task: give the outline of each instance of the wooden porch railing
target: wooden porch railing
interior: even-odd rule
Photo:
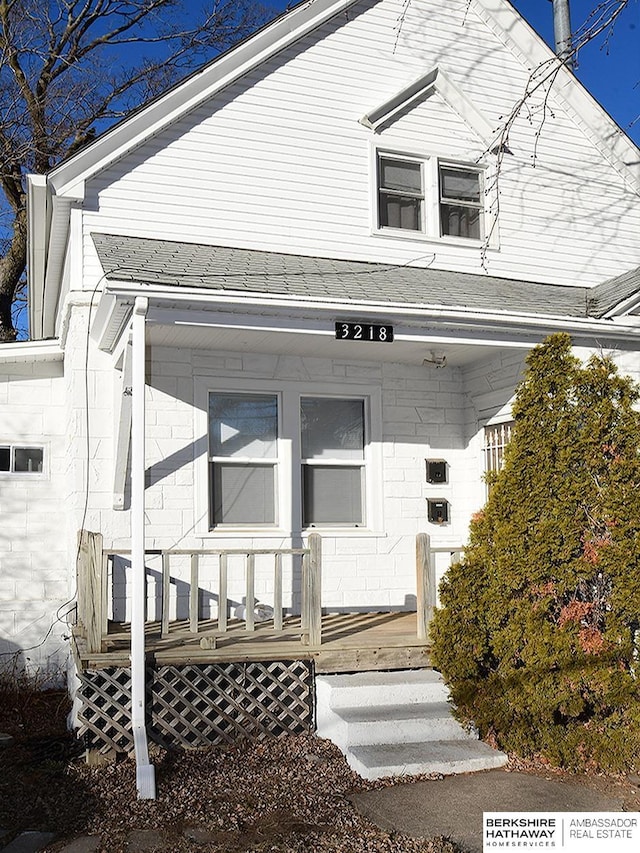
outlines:
[[[189,617],[190,632],[199,634],[200,564],[202,556],[218,557],[218,607],[217,634],[225,634],[228,628],[229,599],[228,594],[228,557],[233,556],[245,556],[245,629],[250,632],[255,631],[255,560],[258,555],[270,555],[274,557],[273,608],[272,625],[274,631],[281,631],[283,626],[282,556],[301,556],[301,644],[311,646],[320,646],[322,641],[321,604],[321,536],[313,532],[308,539],[308,547],[285,549],[177,549],[149,550],[146,555],[160,556],[162,567],[161,596],[161,635],[169,634],[170,612],[171,557],[176,556],[190,556]],[[103,650],[108,628],[108,566],[115,558],[131,555],[127,549],[103,549],[103,535],[84,530],[79,532],[77,572],[78,630],[85,637],[88,653],[96,653]],[[207,635],[200,643],[206,648],[215,648],[215,636]]]
[[[322,641],[321,574],[321,536],[312,532],[306,548],[278,549],[181,549],[149,550],[147,554],[161,557],[161,636],[168,636],[170,623],[171,557],[190,556],[189,619],[190,632],[197,635],[200,629],[199,598],[200,563],[204,556],[218,557],[218,613],[216,634],[202,635],[201,646],[215,649],[215,635],[227,633],[229,608],[228,585],[228,559],[233,556],[245,557],[245,629],[250,632],[255,631],[255,562],[257,556],[271,555],[273,559],[273,601],[272,628],[274,632],[283,630],[283,598],[282,561],[284,556],[301,557],[301,644],[308,646],[320,646]],[[85,638],[89,654],[103,652],[108,628],[108,566],[115,558],[128,556],[130,551],[122,549],[103,549],[103,535],[81,530],[79,536],[77,571],[78,630]],[[426,642],[436,602],[436,554],[449,553],[452,562],[460,559],[463,549],[454,547],[432,548],[429,535],[420,532],[416,538],[417,638]]]
[[[430,538],[427,533],[418,533],[416,539],[416,551],[417,617],[417,638],[427,642],[429,625],[432,619],[436,603],[437,586],[436,577],[435,555],[439,553],[449,553],[451,563],[460,561],[463,551],[462,547],[431,547]]]

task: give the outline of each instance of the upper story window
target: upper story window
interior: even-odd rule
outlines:
[[[0,445],[0,473],[35,474],[43,473],[44,452],[43,447],[11,445]]]
[[[422,165],[420,162],[380,155],[378,163],[378,206],[379,226],[419,231],[423,231],[424,186]]]
[[[482,239],[481,217],[483,212],[481,178],[481,171],[445,164],[439,164],[440,228],[442,235],[476,239]]]
[[[439,161],[435,157],[415,158],[399,154],[377,152],[377,228],[381,230],[391,229],[408,233],[421,234],[430,239],[449,238],[480,241],[485,238],[483,170],[469,165]]]

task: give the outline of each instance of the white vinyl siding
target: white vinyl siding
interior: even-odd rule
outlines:
[[[438,240],[437,249],[418,251],[414,242],[397,240],[392,232],[372,235],[372,142],[387,150],[418,151],[460,163],[475,163],[487,147],[439,95],[425,99],[374,135],[358,121],[369,111],[437,63],[494,128],[519,100],[529,74],[526,60],[506,47],[501,32],[494,32],[465,0],[415,0],[403,10],[402,27],[397,24],[402,5],[394,0],[357,4],[268,61],[241,81],[230,85],[213,100],[199,106],[86,184],[85,234],[92,230],[284,252],[483,273],[483,253],[468,241]],[[500,245],[486,260],[492,275],[588,286],[640,264],[640,212],[631,204],[623,179],[594,147],[581,127],[570,119],[551,91],[543,131],[537,139],[537,123],[518,119],[512,129],[500,177]],[[90,290],[101,273],[96,263],[83,281]],[[531,103],[535,116],[543,99]]]

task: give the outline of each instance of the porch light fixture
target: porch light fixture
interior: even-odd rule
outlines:
[[[437,368],[442,368],[446,366],[447,362],[446,354],[444,352],[431,350],[426,358],[423,359],[423,366],[433,366]]]

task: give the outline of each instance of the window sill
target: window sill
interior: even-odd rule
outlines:
[[[321,537],[342,538],[386,538],[387,534],[383,531],[378,531],[362,527],[330,527],[316,526],[302,529],[300,536],[306,537],[313,533],[318,533]]]
[[[321,537],[342,538],[386,538],[386,532],[367,528],[339,527],[325,527],[320,526],[305,528],[295,533],[282,529],[247,527],[233,527],[195,533],[197,538],[205,540],[252,539],[290,539],[300,537],[306,538],[312,533],[318,533]]]
[[[373,237],[377,238],[381,237],[404,241],[418,242],[423,244],[428,243],[435,246],[453,246],[472,249],[476,250],[485,248],[485,241],[480,239],[449,236],[436,236],[421,232],[399,229],[372,229],[370,233]],[[498,252],[500,247],[491,240],[486,250],[490,252]]]

